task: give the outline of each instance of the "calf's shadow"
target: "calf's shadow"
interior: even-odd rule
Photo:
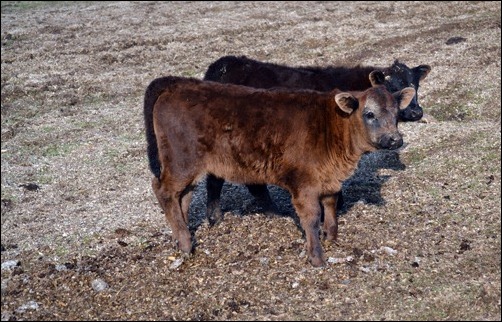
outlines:
[[[356,203],[361,202],[368,204],[380,206],[386,204],[381,194],[381,189],[384,183],[390,179],[391,175],[379,175],[378,169],[389,169],[399,171],[405,170],[406,166],[400,161],[399,153],[395,151],[380,150],[363,155],[359,162],[358,167],[352,176],[345,181],[342,188],[343,202],[337,211],[337,216],[342,216],[349,211]],[[230,212],[241,216],[262,212],[252,196],[244,185],[238,185],[225,182],[221,195],[221,205],[223,213]],[[206,207],[207,199],[206,182],[204,178],[197,186],[194,191],[189,211],[190,221],[190,229],[193,233],[206,219]],[[274,185],[268,185],[270,195],[277,206],[279,213],[276,215],[292,217],[300,228],[298,217],[291,202],[291,196],[286,190]]]

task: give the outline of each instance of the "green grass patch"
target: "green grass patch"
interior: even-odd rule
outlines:
[[[426,154],[425,151],[418,149],[413,149],[415,150],[411,150],[406,153],[401,155],[403,159],[404,162],[409,165],[421,163],[426,158]]]
[[[6,32],[8,33],[2,34],[2,39],[1,43],[2,47],[7,48],[11,47],[12,46],[17,42],[21,41],[26,40],[28,39],[28,35],[22,34],[13,34]],[[9,60],[4,61],[7,62],[11,63],[13,61]],[[3,9],[2,7],[2,11],[3,13]],[[4,81],[2,78],[2,82]]]
[[[8,200],[8,202],[11,202],[16,203],[19,199],[17,195],[12,192],[13,191],[11,187],[2,185],[1,190],[1,200]],[[4,205],[2,202],[2,207],[4,207]]]
[[[466,87],[463,83],[453,82],[448,84],[447,88],[441,91],[437,90],[433,91],[427,98],[433,102],[437,102],[436,105],[431,107],[430,114],[440,121],[465,121],[481,119],[483,118],[481,107],[487,103],[485,98],[483,98],[483,89],[473,88]]]
[[[56,157],[68,155],[70,152],[74,150],[75,146],[74,144],[64,143],[51,143],[42,149],[42,156],[47,157]]]
[[[82,130],[89,130],[93,129],[97,126],[97,122],[93,121],[81,120],[77,120],[73,122],[73,123],[76,128]]]
[[[459,121],[468,120],[472,119],[474,115],[472,111],[468,106],[460,104],[456,102],[449,102],[451,103],[434,106],[436,107],[430,113],[437,119],[441,121]]]

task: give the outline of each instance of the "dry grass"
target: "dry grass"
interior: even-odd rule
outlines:
[[[162,2],[2,2],[1,50],[1,136],[2,264],[18,260],[16,267],[2,269],[2,320],[161,320],[380,320],[500,320],[501,316],[501,220],[501,130],[500,126],[501,94],[501,7],[499,2],[356,2],[352,3]],[[349,261],[314,270],[306,260],[303,240],[287,193],[278,188],[271,189],[284,214],[271,218],[258,213],[249,193],[239,186],[225,185],[223,193],[224,223],[210,229],[204,217],[205,188],[198,186],[192,203],[190,226],[197,244],[194,256],[184,259],[172,244],[170,230],[150,189],[143,130],[142,95],[149,82],[162,74],[202,77],[209,63],[226,54],[244,55],[272,62],[296,65],[345,63],[388,66],[397,58],[411,66],[428,63],[433,69],[420,88],[421,103],[436,122],[401,124],[407,146],[398,153],[380,152],[364,157],[356,174],[343,185],[348,207],[341,212],[340,239],[336,245],[324,245],[328,257],[339,259],[353,258]],[[100,277],[109,286],[99,293],[91,285]],[[463,37],[465,41],[449,41],[452,37]],[[396,253],[384,251],[390,246]]]

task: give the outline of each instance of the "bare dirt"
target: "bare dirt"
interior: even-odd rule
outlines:
[[[431,320],[501,320],[501,2],[71,2],[1,2],[1,304],[2,320]],[[205,217],[205,186],[198,186],[190,211],[190,227],[197,245],[191,258],[183,258],[171,240],[171,232],[150,187],[142,113],[143,92],[152,79],[166,75],[201,77],[211,62],[226,54],[245,55],[255,59],[290,65],[364,64],[384,67],[399,59],[412,67],[425,63],[433,66],[430,74],[421,84],[420,99],[427,115],[426,122],[400,124],[407,146],[397,152],[377,152],[364,157],[353,177],[344,184],[345,207],[340,214],[339,242],[323,245],[330,261],[325,268],[312,268],[305,255],[304,240],[287,193],[272,186],[272,195],[284,213],[270,217],[260,214],[248,192],[240,186],[226,185],[223,192],[224,222],[210,228]]]

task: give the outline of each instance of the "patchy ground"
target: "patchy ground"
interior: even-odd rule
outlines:
[[[284,2],[265,3],[249,2],[175,2],[1,2],[1,320],[382,320],[501,320],[501,2]],[[248,192],[240,186],[226,185],[223,192],[224,223],[209,228],[204,217],[205,189],[198,186],[191,208],[191,226],[196,242],[195,255],[185,260],[171,242],[170,230],[151,191],[143,131],[142,104],[144,90],[152,79],[165,75],[202,77],[210,63],[226,54],[245,55],[257,59],[293,65],[363,64],[387,67],[397,58],[409,65],[430,64],[433,70],[420,87],[420,97],[429,122],[400,124],[407,146],[398,152],[378,152],[364,157],[355,175],[343,185],[347,204],[341,213],[339,243],[323,245],[331,262],[323,269],[312,268],[305,255],[303,238],[286,192],[272,186],[271,190],[283,213],[269,218],[258,212]]]

